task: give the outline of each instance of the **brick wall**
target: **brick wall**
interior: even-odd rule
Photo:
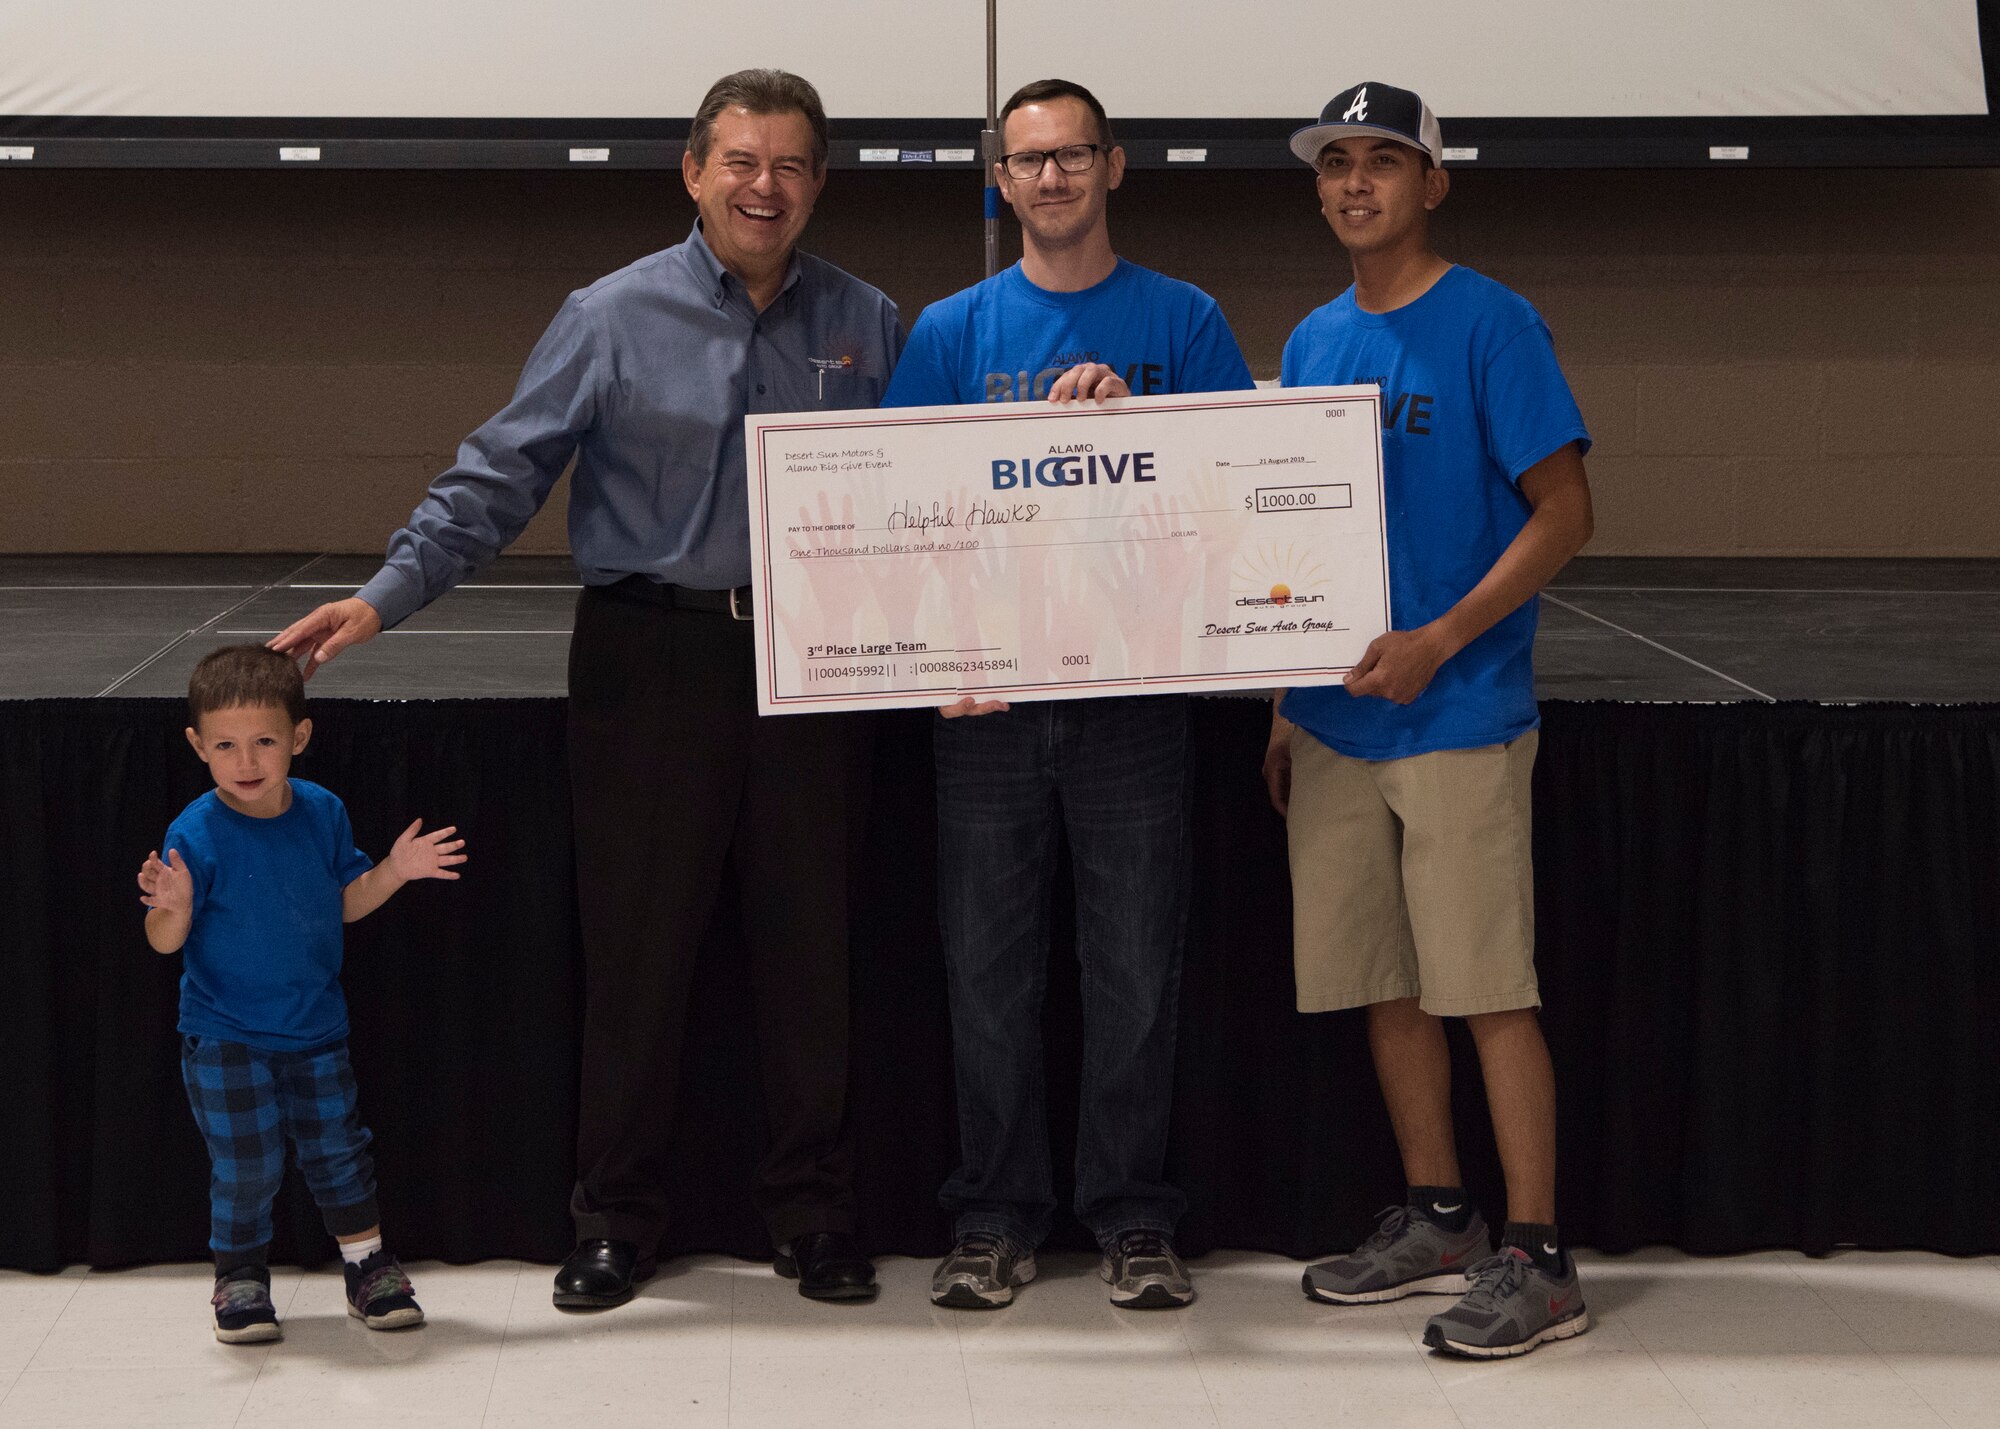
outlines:
[[[377,550],[461,437],[503,401],[525,354],[566,291],[686,233],[692,208],[671,173],[0,172],[0,551]],[[1590,463],[1599,509],[1598,554],[2000,554],[2000,174],[1986,171],[1462,172],[1438,222],[1440,248],[1528,294],[1547,317],[1598,444]],[[1221,301],[1257,374],[1271,377],[1290,326],[1347,281],[1304,170],[1261,173],[1133,172],[1112,207],[1121,252],[1205,287]],[[886,288],[907,314],[979,276],[978,188],[970,174],[833,173],[807,246]],[[562,550],[562,488],[516,549]]]

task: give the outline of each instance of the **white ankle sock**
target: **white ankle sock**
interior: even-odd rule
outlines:
[[[379,1234],[366,1240],[340,1244],[341,1256],[346,1263],[359,1264],[370,1255],[382,1249],[383,1239]]]

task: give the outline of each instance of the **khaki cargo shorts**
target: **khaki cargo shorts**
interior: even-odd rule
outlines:
[[[1504,745],[1434,752],[1385,761],[1359,760],[1334,751],[1303,729],[1295,729],[1288,834],[1294,909],[1294,953],[1298,1010],[1329,1011],[1415,996],[1428,1014],[1456,1016],[1539,1006],[1534,949],[1530,795],[1538,732],[1532,730]]]

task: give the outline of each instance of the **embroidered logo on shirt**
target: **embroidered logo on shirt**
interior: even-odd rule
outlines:
[[[807,359],[816,371],[816,400],[824,400],[825,395],[824,384],[826,375],[830,372],[839,372],[852,370],[855,364],[851,355],[843,355],[837,358],[811,357]]]

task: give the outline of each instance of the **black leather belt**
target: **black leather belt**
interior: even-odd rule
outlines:
[[[623,597],[670,608],[728,615],[737,620],[748,622],[752,617],[751,587],[747,585],[718,590],[700,589],[659,582],[642,575],[634,574],[614,583],[609,589]]]

